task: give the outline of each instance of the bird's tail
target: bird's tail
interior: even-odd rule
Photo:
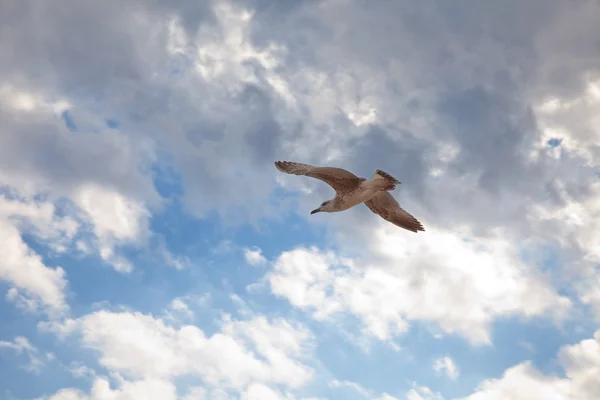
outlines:
[[[370,180],[374,184],[384,190],[393,190],[397,184],[402,183],[391,175],[381,170],[377,169],[375,173]]]

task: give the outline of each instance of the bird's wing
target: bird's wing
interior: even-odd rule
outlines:
[[[285,173],[297,175],[302,175],[312,177],[321,180],[328,184],[337,192],[353,188],[360,183],[363,179],[344,169],[331,167],[319,167],[306,164],[286,161],[276,161],[275,165],[277,169]]]
[[[374,213],[397,226],[413,232],[424,231],[422,224],[413,216],[400,207],[399,203],[396,200],[388,191],[378,191],[372,198],[365,202],[365,205]]]

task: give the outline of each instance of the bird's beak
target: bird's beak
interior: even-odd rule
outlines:
[[[311,211],[310,215],[311,213],[311,215],[322,211],[319,209],[314,209],[316,210]]]

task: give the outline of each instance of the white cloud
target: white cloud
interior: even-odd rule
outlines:
[[[0,241],[0,253],[4,255],[0,261],[0,279],[8,282],[14,287],[8,291],[8,298],[29,309],[36,310],[40,308],[45,309],[52,314],[64,312],[67,308],[65,297],[65,290],[67,283],[63,269],[59,267],[51,268],[44,264],[41,257],[37,254],[24,242],[18,229],[8,221],[0,218],[0,235],[4,239]]]
[[[6,281],[12,286],[7,293],[7,299],[26,309],[31,311],[43,309],[52,314],[64,312],[68,309],[65,298],[65,291],[67,284],[64,270],[60,267],[52,268],[46,265],[40,256],[23,241],[22,232],[30,233],[43,241],[49,241],[53,250],[60,253],[71,240],[78,228],[78,224],[73,218],[56,216],[54,205],[48,202],[25,197],[20,197],[14,192],[2,187],[3,192],[0,196],[0,232],[3,239],[0,243],[0,252],[5,255],[0,262],[0,280]]]
[[[600,331],[597,331],[592,339],[586,339],[576,344],[563,346],[559,352],[559,360],[566,373],[566,378],[544,375],[533,366],[531,362],[527,361],[506,370],[501,378],[484,380],[479,386],[475,392],[462,400],[500,400],[507,399],[522,400],[534,398],[553,400],[592,400],[600,397],[600,384],[598,380],[600,373]]]
[[[42,397],[35,400],[136,400],[140,399],[159,400],[227,400],[235,398],[222,389],[209,389],[201,387],[194,387],[190,389],[182,396],[177,396],[176,386],[170,381],[155,379],[148,379],[133,381],[120,380],[116,388],[112,388],[107,378],[96,378],[89,395],[78,389],[72,388],[62,389],[50,397]],[[282,393],[262,383],[253,383],[245,390],[241,392],[241,397],[234,397],[241,400],[326,400],[317,398],[298,398],[286,393]],[[387,398],[381,400],[393,400]]]
[[[244,248],[244,256],[249,265],[256,266],[265,265],[267,261],[265,257],[263,256],[262,251],[260,248],[254,248],[250,249],[248,248]]]
[[[600,229],[596,222],[600,216],[600,183],[592,181],[586,189],[591,194],[586,200],[576,200],[567,192],[566,183],[557,183],[557,191],[562,200],[562,205],[553,207],[540,205],[533,208],[531,215],[538,221],[540,228],[553,233],[557,244],[563,249],[565,262],[570,262],[574,266],[564,266],[571,274],[575,273],[575,286],[583,303],[591,305],[599,319],[600,317],[600,270],[596,267],[600,261]]]
[[[465,400],[500,400],[509,398],[516,400],[522,400],[534,398],[540,398],[551,400],[559,400],[576,399],[570,395],[571,388],[568,381],[557,377],[548,377],[543,375],[532,366],[530,362],[525,362],[507,370],[501,379],[493,379],[487,380],[480,384],[478,390],[473,394],[465,398]],[[580,396],[578,399],[583,400]]]
[[[263,384],[255,383],[251,384],[243,394],[240,400],[293,400],[293,398],[282,394]]]
[[[376,399],[377,400],[398,400],[397,398],[386,393],[383,393],[381,396]],[[408,400],[410,400],[409,398]]]
[[[96,378],[97,375],[95,370],[81,363],[77,362],[72,362],[66,367],[69,372],[73,377],[78,378]]]
[[[453,360],[449,356],[445,356],[434,360],[433,369],[438,373],[445,373],[449,377],[454,380],[459,376],[459,370],[457,366]]]
[[[195,387],[191,389],[190,389],[186,395],[187,396],[184,396],[182,400],[208,400],[207,393],[206,389],[205,389],[201,387]]]
[[[171,382],[155,379],[148,379],[131,382],[126,381],[122,381],[118,388],[112,389],[109,382],[103,378],[97,378],[94,383],[89,396],[78,389],[70,388],[62,389],[55,394],[49,397],[45,397],[39,400],[136,400],[140,399],[157,400],[177,400],[177,395],[175,386]]]
[[[115,269],[121,272],[131,272],[133,266],[125,259],[115,254],[115,247],[120,244],[136,243],[148,235],[147,223],[149,215],[148,210],[140,203],[126,197],[117,191],[94,184],[87,184],[79,187],[73,195],[73,200],[87,215],[87,219],[91,224],[98,241],[97,248],[101,258],[113,265]]]
[[[202,330],[190,324],[175,328],[150,315],[124,312],[117,313],[100,310],[76,320],[68,320],[61,325],[53,325],[54,330],[61,335],[79,333],[82,345],[100,352],[99,363],[112,371],[122,374],[131,379],[155,379],[168,380],[185,375],[199,376],[207,385],[227,389],[245,389],[254,383],[267,385],[271,384],[282,385],[289,388],[297,388],[312,379],[313,371],[301,361],[311,352],[312,334],[303,327],[294,325],[282,319],[269,320],[258,315],[248,320],[238,321],[225,318],[219,332],[207,337]]]
[[[559,359],[566,372],[567,377],[571,380],[573,386],[576,393],[580,393],[582,397],[597,398],[600,396],[600,382],[597,378],[600,374],[600,330],[594,334],[593,338],[584,340],[576,344],[565,346],[559,351]]]
[[[194,319],[194,313],[183,299],[178,297],[172,300],[168,308],[167,313],[167,318],[173,319],[177,319],[176,315],[180,315],[187,319]]]
[[[0,102],[14,103],[15,99],[28,99],[26,107],[14,107],[2,110],[3,129],[10,133],[0,135],[0,185],[14,196],[13,200],[2,199],[1,208],[7,208],[4,212],[14,214],[36,206],[32,198],[41,197],[45,199],[38,215],[24,214],[36,225],[35,233],[42,238],[58,253],[70,250],[71,240],[77,240],[77,250],[92,251],[120,271],[127,272],[132,268],[128,260],[118,253],[118,246],[138,244],[149,236],[148,221],[149,213],[147,205],[158,206],[160,202],[146,165],[153,159],[153,150],[150,139],[136,138],[105,127],[97,128],[105,121],[89,112],[85,104],[71,104],[59,94],[20,87],[17,83],[5,86],[0,92]],[[64,112],[72,112],[74,107],[77,112],[77,125],[82,134],[70,132],[59,117]],[[75,238],[76,234],[89,231],[93,234],[87,239]],[[52,216],[56,207],[65,216],[60,218]],[[97,134],[86,134],[95,130],[102,130]]]
[[[347,388],[360,394],[366,398],[370,398],[370,393],[368,389],[365,388],[361,385],[355,382],[345,380],[341,381],[335,379],[328,382],[328,386],[332,388]]]
[[[356,382],[345,380],[341,380],[333,379],[328,382],[328,387],[343,391],[340,398],[344,398],[348,397],[348,394],[353,392],[366,399],[385,400],[398,400],[392,396],[385,392],[377,395],[374,390],[367,388],[360,384]]]
[[[273,271],[266,276],[273,293],[289,300],[293,306],[314,311],[314,316],[319,319],[331,318],[336,312],[349,312],[361,317],[367,332],[381,340],[390,340],[394,335],[407,331],[409,320],[434,321],[446,332],[460,334],[475,344],[489,342],[489,324],[496,317],[510,315],[523,315],[529,317],[548,315],[560,319],[570,307],[570,300],[560,296],[535,269],[521,261],[509,242],[500,238],[464,240],[454,233],[430,229],[426,235],[409,237],[387,227],[375,230],[370,243],[365,243],[364,254],[372,250],[378,258],[343,259],[330,252],[324,254],[317,249],[298,249],[282,253],[274,264]]]
[[[406,395],[406,400],[444,400],[444,398],[441,394],[437,392],[433,392],[429,387],[423,386],[415,386],[415,387],[408,391]]]
[[[600,80],[587,79],[580,93],[567,97],[557,96],[545,101],[535,107],[536,112],[542,133],[540,137],[540,152],[548,149],[548,140],[557,138],[560,142],[559,157],[565,151],[580,155],[593,165],[600,154],[594,144],[600,140],[600,119],[597,114],[600,109],[600,98],[598,91]]]

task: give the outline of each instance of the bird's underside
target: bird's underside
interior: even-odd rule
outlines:
[[[339,211],[352,207],[343,207],[344,201],[348,199],[355,200],[357,205],[362,202],[374,213],[395,225],[413,232],[424,231],[422,224],[413,216],[401,208],[399,204],[389,191],[394,189],[400,182],[390,175],[378,169],[372,178],[368,180],[357,176],[344,169],[332,167],[320,167],[307,164],[285,161],[276,161],[275,166],[280,171],[288,174],[309,176],[325,182],[335,190],[336,194],[335,198],[322,204],[331,203],[322,211],[331,212]],[[367,191],[367,199],[358,198]]]

